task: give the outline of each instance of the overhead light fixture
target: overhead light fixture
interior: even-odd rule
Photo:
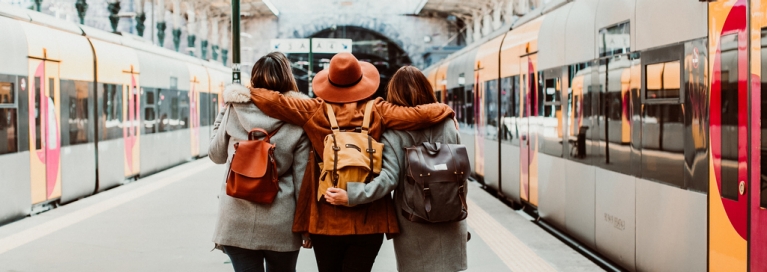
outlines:
[[[416,8],[413,13],[414,15],[418,15],[421,11],[428,1],[429,0],[421,0],[419,4],[416,7]]]
[[[275,16],[279,16],[279,11],[270,0],[262,0],[262,1]]]

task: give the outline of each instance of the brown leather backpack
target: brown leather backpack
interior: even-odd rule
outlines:
[[[234,144],[235,152],[232,159],[227,179],[227,183],[226,192],[229,196],[250,201],[255,203],[268,204],[273,202],[279,190],[279,180],[277,166],[274,156],[275,144],[270,144],[270,137],[276,133],[280,128],[280,126],[269,134],[265,130],[258,128],[252,129],[248,134],[248,141],[242,141]],[[263,140],[258,140],[255,135],[260,132],[266,136]]]
[[[402,194],[403,203],[401,212],[404,217],[410,221],[422,223],[439,223],[461,221],[467,217],[466,191],[465,185],[471,171],[467,152],[465,146],[457,144],[446,144],[425,142],[421,144],[406,148],[406,181]]]

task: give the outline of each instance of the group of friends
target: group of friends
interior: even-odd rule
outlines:
[[[226,105],[217,116],[209,152],[210,159],[217,164],[230,164],[237,142],[248,140],[248,133],[255,128],[277,132],[269,136],[275,145],[274,156],[277,167],[279,190],[272,204],[259,204],[227,195],[225,182],[221,183],[220,206],[213,241],[230,258],[235,271],[295,271],[300,247],[313,248],[318,272],[345,272],[370,271],[385,238],[393,239],[398,271],[459,271],[467,269],[466,244],[469,238],[465,221],[434,224],[426,224],[407,220],[400,211],[403,204],[402,187],[406,182],[404,148],[425,142],[439,142],[447,144],[461,144],[452,108],[437,101],[430,83],[420,70],[411,66],[402,67],[392,77],[387,87],[386,99],[373,97],[380,84],[380,74],[372,64],[358,60],[350,53],[339,53],[333,57],[328,68],[316,74],[311,84],[317,98],[311,98],[299,92],[288,60],[282,53],[272,52],[259,59],[251,71],[250,88],[234,84],[226,87],[224,94]],[[353,131],[362,126],[366,104],[373,100],[369,136],[384,144],[382,171],[368,182],[350,182],[345,189],[332,187],[322,191],[318,185],[320,175],[319,162],[325,148],[324,137],[332,133],[328,112],[330,105],[341,130]]]

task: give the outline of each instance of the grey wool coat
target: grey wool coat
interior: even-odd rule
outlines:
[[[282,125],[279,131],[271,137],[270,142],[276,145],[275,154],[279,176],[279,193],[272,204],[258,204],[245,200],[234,198],[227,195],[225,179],[226,173],[222,173],[219,201],[219,211],[213,241],[218,249],[222,246],[231,246],[254,250],[265,250],[283,252],[299,250],[302,242],[300,235],[292,232],[292,225],[299,191],[308,159],[310,147],[310,142],[301,127],[289,124],[267,116],[250,101],[250,90],[239,85],[230,85],[225,89],[224,98],[227,105],[218,115],[214,124],[214,129],[209,151],[209,157],[214,163],[227,165],[227,172],[234,150],[234,143],[247,139],[247,133],[254,128],[261,128],[270,132]],[[285,95],[309,98],[298,92],[289,92]]]
[[[400,230],[400,234],[393,238],[398,271],[402,272],[451,271],[461,271],[467,269],[467,260],[466,247],[468,232],[466,221],[440,224],[427,224],[412,222],[404,218],[400,212],[403,201],[402,189],[406,181],[405,148],[425,142],[436,142],[452,144],[460,144],[461,140],[453,120],[447,120],[442,123],[421,131],[401,131],[389,130],[384,133],[381,139],[384,145],[383,160],[383,167],[380,175],[367,184],[361,183],[347,183],[347,190],[350,205],[364,204],[379,198],[395,189],[395,203]]]

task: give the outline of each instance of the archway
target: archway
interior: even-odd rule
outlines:
[[[375,96],[385,97],[385,91],[390,78],[400,67],[413,63],[406,52],[396,43],[387,37],[375,31],[360,27],[354,26],[332,26],[309,36],[309,38],[343,38],[352,39],[353,43],[352,50],[352,54],[359,60],[369,62],[376,66],[381,77],[381,82]],[[294,73],[301,92],[308,93],[308,79],[306,71],[308,60],[307,54],[290,54],[289,57],[294,64]],[[322,70],[332,58],[333,54],[314,54],[312,69],[315,72]]]

